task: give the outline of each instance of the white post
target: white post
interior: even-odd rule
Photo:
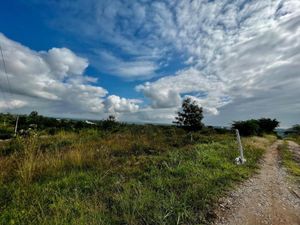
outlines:
[[[243,153],[243,149],[239,133],[238,129],[236,129],[236,135],[239,148],[240,156],[236,158],[237,165],[238,164],[242,164],[246,162],[246,158],[245,160]]]
[[[18,127],[19,116],[17,116],[17,118],[15,126],[15,132],[14,130],[16,136]]]

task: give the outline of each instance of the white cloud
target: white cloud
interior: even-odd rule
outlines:
[[[114,95],[109,95],[111,96],[108,96],[105,102],[106,109],[108,113],[113,113],[132,112],[137,112],[139,109],[139,105],[136,103],[141,103],[141,101],[136,99],[130,99],[122,98],[118,96]]]
[[[135,79],[144,79],[149,78],[155,76],[155,72],[158,68],[158,65],[152,61],[146,58],[139,57],[132,60],[126,61],[119,58],[115,56],[107,51],[96,52],[96,56],[93,56],[94,63],[95,65],[99,70],[107,72],[116,76],[122,77],[130,80]]]
[[[107,106],[111,108],[106,109],[105,97],[108,91],[101,87],[90,84],[96,82],[96,79],[89,77],[84,74],[85,70],[88,66],[88,60],[78,56],[70,50],[66,48],[53,48],[48,51],[36,52],[16,42],[9,39],[0,33],[0,41],[6,64],[7,73],[9,84],[5,78],[6,76],[3,65],[0,69],[0,89],[3,93],[4,101],[0,101],[0,106],[1,110],[12,110],[24,108],[30,111],[34,109],[50,115],[57,115],[62,116],[65,114],[75,114],[79,115],[79,113],[104,115],[106,110],[112,110],[125,112],[128,111],[134,111],[138,109],[137,101],[118,97],[119,96],[109,96],[107,100],[112,104]]]
[[[48,64],[51,69],[53,74],[59,76],[60,80],[67,76],[74,75],[79,75],[79,76],[83,74],[88,65],[88,60],[84,58],[81,58],[75,55],[73,52],[66,48],[53,48],[46,52],[42,53],[41,55]]]
[[[25,107],[23,106],[27,105],[27,102],[20,100],[13,100],[8,102],[3,100],[1,101],[0,102],[0,109],[2,110],[11,109],[15,109]]]
[[[201,106],[212,109],[207,111],[217,111],[216,107],[222,106],[222,100],[225,96],[225,89],[224,85],[220,82],[213,76],[205,76],[198,70],[194,68],[189,68],[189,69],[180,71],[175,75],[161,78],[155,82],[151,83],[147,82],[145,84],[137,86],[136,89],[143,92],[145,96],[152,100],[152,106],[155,108],[166,108],[179,107],[182,100],[182,96],[187,95],[191,96],[188,94],[193,92],[196,97],[204,93],[206,95],[202,98],[196,98],[198,103],[201,102]]]

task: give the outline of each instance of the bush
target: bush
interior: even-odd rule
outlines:
[[[9,139],[13,137],[13,130],[11,129],[5,128],[7,127],[4,127],[0,128],[0,140],[2,140]]]

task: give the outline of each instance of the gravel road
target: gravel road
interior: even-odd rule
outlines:
[[[300,203],[299,188],[294,185],[287,179],[287,175],[285,171],[281,166],[279,160],[278,150],[277,148],[281,141],[277,141],[267,150],[259,173],[244,183],[235,191],[230,194],[227,198],[221,199],[219,209],[216,210],[217,218],[216,225],[258,225],[262,224],[283,225],[300,225]],[[289,143],[289,146],[293,146],[293,150],[298,149],[300,153],[300,147],[295,143]]]

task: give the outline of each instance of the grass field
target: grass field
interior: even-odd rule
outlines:
[[[96,130],[85,130],[78,132],[60,132],[52,136],[44,136],[37,134],[27,138],[19,137],[9,142],[0,142],[0,224],[207,224],[213,217],[212,209],[220,197],[237,183],[248,177],[255,172],[258,162],[267,146],[272,142],[272,138],[261,138],[255,137],[243,139],[247,164],[240,166],[235,165],[234,160],[238,155],[237,146],[234,135],[228,134],[193,134],[193,142],[188,135],[179,129],[160,128],[143,126],[139,128],[112,132],[107,132]]]

